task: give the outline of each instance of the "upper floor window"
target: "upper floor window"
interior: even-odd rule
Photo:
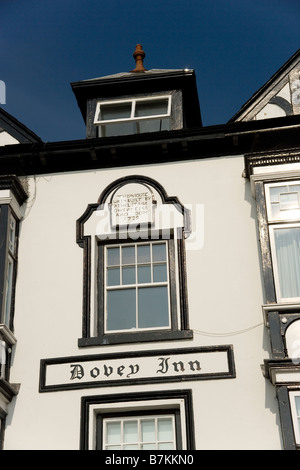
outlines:
[[[83,337],[79,339],[79,346],[99,345],[161,340],[161,341],[192,338],[192,332],[188,326],[188,318],[185,261],[185,238],[189,233],[189,218],[186,210],[175,197],[169,199],[159,184],[145,177],[128,177],[117,181],[104,191],[97,204],[90,204],[84,214],[77,222],[78,235],[77,242],[84,248]]]
[[[105,246],[105,262],[106,266],[105,273],[105,331],[112,331],[137,330],[151,328],[170,328],[169,284],[167,246],[167,241],[156,242],[114,245]]]
[[[102,101],[97,103],[94,120],[94,124],[98,126],[99,130],[99,137],[103,137],[161,131],[170,129],[171,103],[171,96],[166,95],[164,96],[108,101]]]
[[[276,293],[278,302],[289,302],[300,301],[300,181],[289,181],[291,182],[265,184],[267,208],[267,213],[269,228],[272,260]]]

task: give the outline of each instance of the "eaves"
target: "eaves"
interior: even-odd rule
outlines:
[[[300,147],[300,116],[290,116],[283,118],[278,118],[261,121],[239,122],[193,129],[185,129],[147,134],[43,143],[21,144],[0,147],[0,175],[13,174],[19,176],[38,174],[44,174],[130,166],[212,158],[258,152],[277,151]]]

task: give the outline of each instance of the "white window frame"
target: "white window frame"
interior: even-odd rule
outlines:
[[[290,391],[289,394],[290,401],[291,413],[293,424],[295,440],[296,444],[299,445],[300,443],[300,413],[298,417],[297,413],[296,402],[296,397],[299,397],[300,400],[300,391]]]
[[[267,220],[270,240],[271,256],[273,267],[273,273],[277,302],[280,303],[288,303],[287,304],[300,302],[300,297],[283,297],[281,292],[276,249],[274,231],[276,230],[294,228],[300,227],[300,193],[298,197],[299,203],[299,209],[284,209],[277,217],[272,215],[270,189],[275,187],[279,187],[300,185],[300,179],[285,179],[280,181],[265,183],[265,194],[267,214]]]
[[[171,444],[170,448],[165,448],[161,450],[176,450],[177,443],[176,441],[175,418],[175,414],[156,414],[146,415],[140,414],[142,415],[129,416],[125,416],[119,417],[117,416],[103,419],[103,450],[112,450],[116,449],[116,446],[120,447],[119,450],[128,450],[130,446],[135,446],[137,450],[144,450],[143,446],[148,445],[153,445],[154,443],[155,448],[150,450],[160,450],[159,446],[161,444]],[[158,441],[158,421],[161,419],[171,419],[172,423],[172,438],[167,441]],[[108,443],[107,429],[107,423],[120,422],[121,424],[121,440],[120,444],[113,445]],[[138,440],[130,443],[125,441],[123,431],[124,433],[124,424],[131,421],[137,421],[138,425]],[[154,420],[155,426],[155,439],[151,441],[142,441],[142,429],[141,422],[149,420]]]
[[[271,248],[271,255],[273,267],[273,271],[275,287],[277,299],[277,302],[282,303],[296,303],[300,302],[300,297],[283,297],[281,293],[281,288],[280,283],[278,266],[276,249],[274,233],[274,230],[277,230],[293,228],[300,228],[300,223],[294,223],[292,224],[277,224],[269,225],[270,244]]]
[[[135,123],[137,127],[136,132],[130,132],[130,136],[132,134],[140,133],[139,126],[138,122],[153,120],[163,120],[170,119],[171,115],[171,95],[160,95],[156,96],[147,97],[139,98],[135,98],[119,100],[99,101],[96,106],[96,109],[94,119],[94,123],[98,128],[98,133],[99,137],[105,137],[106,133],[106,126],[109,126],[110,124]],[[160,101],[162,100],[168,100],[167,113],[156,114],[143,116],[135,116],[135,112],[137,103],[146,102]],[[131,108],[130,117],[125,118],[113,119],[99,119],[100,116],[101,106],[111,105],[126,104],[126,103],[130,104]]]
[[[298,209],[298,213],[294,215],[290,212],[293,211],[288,209],[282,211],[282,217],[276,217],[278,218],[272,216],[271,205],[272,205],[270,195],[270,188],[275,187],[292,186],[296,185],[300,185],[300,180],[284,180],[280,182],[274,182],[265,184],[265,193],[267,210],[268,222],[271,223],[285,223],[293,221],[300,221],[300,208]],[[300,198],[299,200],[299,206],[300,204]]]
[[[105,327],[104,329],[105,333],[122,333],[135,331],[136,332],[141,331],[162,330],[167,330],[171,328],[171,307],[170,290],[169,267],[168,245],[167,241],[163,240],[152,241],[148,240],[147,242],[128,243],[110,244],[104,247],[105,251],[104,260],[105,265],[104,268],[104,323]],[[114,248],[129,247],[134,246],[136,251],[139,246],[153,245],[156,244],[164,244],[166,251],[166,259],[167,281],[151,283],[138,283],[137,271],[138,265],[136,256],[135,267],[135,275],[136,283],[123,285],[109,286],[107,284],[107,269],[108,265],[107,260],[107,249]],[[139,328],[138,325],[139,318],[138,305],[138,288],[146,288],[159,287],[161,286],[167,287],[168,299],[168,325],[159,327]],[[136,328],[115,330],[109,330],[107,327],[108,316],[107,307],[107,292],[115,290],[123,290],[129,289],[135,289],[136,293]],[[154,263],[151,255],[150,265],[151,267],[151,273],[153,270]],[[121,270],[124,265],[120,264],[120,272]],[[152,253],[152,248],[149,252]],[[158,261],[157,264],[161,264]]]
[[[149,119],[165,118],[170,116],[171,112],[171,95],[161,95],[159,96],[155,96],[139,98],[126,99],[122,100],[100,101],[97,103],[94,121],[94,124],[104,124],[121,122],[132,121],[138,121],[142,120]],[[97,118],[100,114],[100,110],[101,106],[105,105],[122,104],[126,103],[131,103],[131,114],[129,118],[112,119],[106,120],[102,120]],[[167,112],[163,114],[151,115],[136,117],[135,114],[136,104],[140,102],[160,101],[165,99],[169,101],[168,102]]]

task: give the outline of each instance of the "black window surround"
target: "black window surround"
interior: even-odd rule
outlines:
[[[300,386],[287,385],[283,384],[284,385],[276,385],[276,391],[278,400],[280,417],[281,419],[281,429],[284,446],[284,450],[300,450],[300,444],[296,444],[294,425],[291,408],[290,396],[290,392],[296,391],[300,393]]]
[[[277,153],[270,155],[250,154],[245,156],[246,169],[252,184],[252,191],[256,201],[258,228],[261,256],[261,262],[264,287],[264,300],[263,311],[265,324],[269,329],[271,349],[271,359],[264,360],[263,375],[275,386],[278,403],[283,444],[284,450],[300,450],[300,445],[296,443],[294,424],[292,413],[290,392],[300,392],[300,387],[297,377],[299,370],[298,362],[289,357],[287,334],[288,328],[300,319],[300,308],[299,299],[281,299],[276,290],[275,271],[276,267],[273,263],[275,253],[272,254],[272,245],[270,233],[272,224],[283,227],[285,222],[289,222],[289,218],[276,221],[280,217],[273,216],[270,210],[270,199],[267,191],[270,187],[290,185],[299,180],[299,171],[292,164],[299,161],[299,154],[297,150],[294,156]],[[286,373],[286,377],[290,377],[290,382],[282,383],[283,377],[277,382],[277,375]],[[254,172],[256,167],[260,167],[259,171]],[[273,172],[272,165],[276,165]],[[265,171],[261,167],[267,167]],[[282,170],[279,169],[282,164]]]
[[[189,213],[176,197],[169,197],[160,184],[150,178],[142,176],[132,176],[123,178],[114,182],[104,190],[96,204],[90,204],[82,216],[77,221],[77,243],[84,251],[83,294],[83,318],[82,337],[78,341],[79,347],[137,342],[146,342],[192,339],[193,333],[189,328],[186,277],[185,248],[185,231],[189,234]],[[103,288],[104,283],[103,274],[103,252],[105,244],[116,243],[116,239],[98,242],[98,248],[99,252],[97,277],[101,286],[97,293],[99,315],[98,319],[96,336],[91,336],[91,303],[92,299],[91,284],[91,236],[84,234],[84,224],[98,208],[102,206],[112,192],[129,183],[139,183],[155,188],[162,200],[163,204],[173,204],[182,211],[184,226],[181,233],[177,233],[176,240],[172,238],[172,231],[168,244],[170,266],[169,264],[171,303],[171,324],[170,329],[153,329],[145,331],[139,330],[135,332],[104,333]],[[174,283],[176,269],[178,280],[178,288]],[[177,268],[175,264],[175,250],[177,257]],[[162,235],[157,233],[156,241]],[[179,312],[176,311],[176,304],[179,305]],[[122,236],[122,243],[126,242]],[[141,241],[145,242],[144,235]]]
[[[98,328],[99,336],[103,338],[103,341],[114,342],[123,342],[133,341],[132,332],[106,333],[105,335],[105,329],[104,320],[105,316],[104,307],[104,272],[105,268],[104,255],[104,247],[110,244],[108,243],[98,243],[98,271],[99,275],[98,277],[99,281],[98,298]],[[178,330],[177,309],[175,274],[175,253],[174,255],[175,246],[174,239],[167,240],[169,264],[169,284],[170,302],[171,324],[169,329],[159,330],[155,331],[153,327],[150,332],[153,342],[155,339],[166,338],[171,334],[175,335]],[[149,336],[149,331],[139,330],[133,334],[137,337],[138,335],[141,340],[145,337],[146,341]],[[127,243],[131,244],[132,240],[127,238]],[[111,244],[115,244],[117,240],[111,240]],[[160,236],[157,240],[163,240]],[[122,238],[122,245],[124,244],[124,240]]]
[[[180,447],[183,440],[186,442],[186,450],[195,450],[194,412],[193,409],[193,399],[191,390],[161,390],[163,391],[146,392],[123,394],[115,394],[111,395],[82,397],[81,402],[81,421],[80,444],[80,450],[89,450],[90,442],[90,438],[89,434],[90,430],[90,421],[92,418],[92,413],[96,413],[96,420],[101,423],[101,418],[111,416],[115,404],[117,403],[122,413],[133,416],[137,414],[137,408],[139,416],[149,412],[158,415],[165,411],[169,413],[177,413],[179,406],[174,404],[180,400],[184,405],[185,423],[180,423],[180,417],[177,415],[176,428],[178,441]],[[101,427],[100,432],[96,436],[96,447],[100,450],[102,445],[101,432]],[[185,439],[183,438],[181,430],[184,426],[186,431]],[[120,417],[119,411],[113,412],[113,413]],[[163,406],[160,405],[162,399],[164,402]],[[142,403],[148,402],[147,407]],[[111,411],[106,411],[108,406]]]

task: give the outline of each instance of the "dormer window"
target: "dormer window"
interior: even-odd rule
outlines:
[[[97,102],[94,124],[99,128],[98,137],[104,137],[162,131],[170,129],[171,103],[171,96],[169,95],[155,97],[128,99],[124,100],[104,101]]]

